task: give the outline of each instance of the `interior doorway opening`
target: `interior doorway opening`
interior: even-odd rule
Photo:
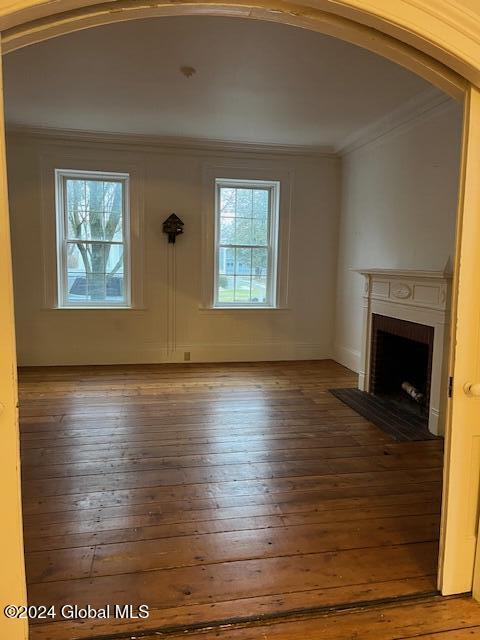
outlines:
[[[337,149],[318,144],[313,149],[305,147],[309,132],[304,127],[300,145],[294,145],[294,137],[282,141],[256,141],[252,150],[253,134],[249,140],[219,140],[210,133],[210,138],[200,140],[191,133],[188,140],[173,139],[172,131],[179,124],[172,118],[169,123],[171,128],[163,138],[152,139],[152,133],[137,130],[120,132],[97,129],[91,126],[68,127],[68,118],[74,113],[78,125],[77,117],[85,117],[84,124],[94,117],[79,100],[74,90],[70,96],[72,102],[65,108],[65,102],[57,111],[49,126],[45,121],[11,122],[9,156],[13,168],[10,172],[12,224],[15,237],[20,238],[25,226],[16,225],[31,209],[30,197],[37,198],[40,191],[43,199],[39,218],[31,232],[35,239],[40,228],[42,238],[50,238],[41,248],[42,284],[39,286],[43,297],[41,314],[37,308],[31,316],[32,298],[22,296],[22,285],[17,284],[17,308],[20,310],[19,351],[21,365],[114,365],[117,368],[98,371],[103,382],[97,390],[92,374],[84,369],[55,370],[54,376],[61,377],[52,382],[52,397],[41,386],[49,379],[49,371],[43,380],[41,370],[25,370],[24,402],[25,449],[32,452],[25,455],[32,465],[25,469],[25,495],[30,513],[26,513],[26,540],[44,538],[38,547],[38,541],[27,552],[27,569],[33,572],[31,581],[33,591],[37,588],[44,593],[46,589],[53,597],[59,582],[63,583],[61,597],[65,597],[65,583],[71,582],[72,588],[80,590],[91,581],[98,584],[121,584],[118,576],[128,576],[127,580],[143,579],[145,576],[133,578],[132,575],[149,573],[160,579],[160,572],[194,567],[200,576],[204,566],[225,564],[225,581],[230,581],[228,571],[234,562],[244,562],[240,574],[247,571],[247,563],[261,559],[293,558],[292,570],[297,577],[302,576],[302,562],[308,563],[313,555],[322,557],[320,563],[328,557],[326,554],[339,553],[336,541],[331,548],[322,549],[319,522],[312,523],[316,529],[313,546],[306,542],[298,545],[300,549],[293,549],[291,539],[287,545],[281,537],[299,533],[301,529],[292,528],[289,535],[284,528],[285,520],[291,520],[291,527],[301,526],[300,522],[314,516],[290,517],[286,506],[278,506],[291,500],[297,504],[298,492],[305,490],[315,506],[310,505],[304,513],[315,512],[320,503],[319,489],[326,482],[335,482],[337,474],[345,482],[346,489],[342,498],[327,493],[327,500],[352,500],[346,512],[366,498],[372,508],[385,509],[380,517],[377,510],[377,527],[385,523],[379,521],[385,518],[390,519],[389,536],[380,538],[376,550],[381,555],[400,545],[415,545],[418,574],[413,582],[405,582],[405,571],[414,571],[404,556],[398,555],[399,571],[394,585],[385,576],[374,576],[363,584],[379,584],[387,581],[393,590],[389,597],[404,595],[402,588],[406,587],[408,594],[435,591],[436,575],[425,571],[426,559],[436,565],[436,537],[438,538],[439,485],[441,476],[441,447],[437,444],[414,445],[420,447],[412,456],[397,445],[390,445],[389,438],[371,428],[370,423],[328,396],[328,389],[337,386],[337,376],[342,385],[355,386],[350,382],[350,373],[336,365],[322,365],[328,343],[333,348],[334,336],[337,335],[340,341],[335,344],[335,359],[344,365],[351,365],[356,356],[348,341],[358,330],[357,326],[348,326],[352,309],[358,309],[359,296],[349,296],[351,268],[388,267],[388,264],[349,263],[355,246],[351,239],[359,236],[356,226],[367,222],[361,214],[368,211],[368,205],[357,209],[356,203],[362,200],[358,189],[368,184],[358,173],[366,166],[362,158],[368,145],[367,154],[371,149],[364,136],[369,137],[365,127],[361,127],[363,137],[344,138],[343,157],[348,156],[346,169],[351,190],[341,208],[338,171],[340,147]],[[251,378],[262,389],[262,393],[254,393],[249,398],[236,398],[237,403],[246,416],[251,414],[259,419],[268,417],[268,412],[262,415],[262,409],[271,405],[274,414],[268,428],[274,431],[286,425],[292,440],[297,438],[309,443],[310,431],[315,431],[315,439],[325,436],[330,443],[338,432],[344,443],[360,448],[356,454],[365,453],[367,455],[350,455],[340,451],[339,441],[334,446],[317,447],[319,456],[312,464],[304,446],[296,448],[292,441],[286,448],[295,452],[272,455],[268,444],[253,450],[259,460],[257,467],[245,459],[234,469],[233,481],[262,483],[269,472],[266,465],[272,464],[277,493],[283,493],[278,488],[287,478],[293,496],[283,496],[284,502],[269,502],[262,505],[268,511],[272,507],[285,510],[281,513],[281,530],[273,543],[262,537],[271,526],[252,527],[261,544],[249,557],[229,556],[221,559],[212,553],[210,564],[204,557],[202,544],[205,540],[198,542],[202,550],[194,558],[177,560],[178,566],[159,565],[157,550],[173,543],[158,542],[172,537],[119,539],[118,528],[115,535],[98,533],[105,530],[91,523],[91,531],[80,530],[73,522],[80,516],[88,516],[92,523],[97,523],[103,510],[105,518],[126,517],[135,523],[137,515],[143,524],[147,515],[150,523],[146,526],[160,527],[162,518],[155,508],[152,511],[149,498],[151,491],[142,494],[139,502],[136,499],[123,501],[126,491],[139,496],[142,482],[147,482],[147,487],[168,477],[167,486],[208,484],[207,477],[200,472],[182,470],[181,473],[167,473],[179,461],[165,461],[159,451],[155,463],[147,453],[144,444],[134,456],[128,456],[128,468],[118,462],[126,455],[126,448],[115,450],[113,459],[108,456],[89,458],[90,453],[111,449],[105,440],[114,440],[116,427],[120,427],[119,439],[140,435],[140,441],[149,443],[162,437],[159,434],[168,422],[169,411],[164,404],[177,408],[179,400],[175,395],[170,398],[163,384],[157,381],[165,375],[164,371],[175,372],[181,387],[185,378],[193,377],[201,385],[200,379],[213,369],[213,375]],[[145,259],[138,247],[131,246],[131,262],[123,266],[131,266],[129,280],[136,297],[133,309],[103,309],[99,304],[95,308],[82,308],[82,303],[75,307],[59,305],[58,289],[60,263],[56,250],[59,240],[58,214],[58,192],[50,177],[55,170],[69,170],[83,173],[74,179],[83,181],[85,192],[94,188],[87,185],[102,182],[102,198],[109,183],[107,173],[115,174],[116,178],[109,177],[112,184],[119,175],[131,175],[134,205],[129,213],[135,234],[132,239],[147,243],[150,236],[148,251]],[[248,206],[237,199],[234,211],[216,211],[210,190],[213,179],[240,180],[243,191],[248,191],[245,182],[250,184],[253,193],[262,191],[254,181],[280,183],[280,193],[288,193],[291,202],[296,192],[303,200],[290,206],[290,210],[279,214],[284,224],[283,236],[279,231],[278,249],[279,248],[279,268],[269,270],[275,274],[278,298],[282,303],[277,308],[214,307],[209,304],[209,291],[216,258],[211,254],[216,226],[227,226],[226,219],[234,219],[235,234],[237,233],[238,220],[247,220],[251,234],[262,233],[257,221],[260,214],[254,207],[253,195],[247,216],[242,208]],[[225,255],[225,274],[217,270],[217,283],[228,302],[246,301],[255,305],[269,297],[258,294],[262,285],[266,290],[268,261],[254,264],[253,250],[269,255],[270,245],[257,242],[257,235],[226,242],[224,248],[234,251],[232,273],[228,272],[229,259]],[[199,361],[292,359],[296,364],[279,369],[274,365],[255,373],[241,366],[231,364],[227,375],[221,367],[194,365],[192,376],[190,368],[134,370],[136,365],[150,362],[177,362],[189,359]],[[159,224],[179,200],[187,213],[185,237],[178,240],[175,248],[163,249],[161,268],[155,263],[162,237]],[[427,101],[433,113],[434,127],[445,117],[451,123],[451,138],[445,137],[444,143],[447,148],[453,140],[458,145],[461,119],[453,104],[434,93],[420,95],[419,103],[422,109]],[[305,342],[291,340],[281,343],[274,332],[282,313],[286,319],[281,326],[282,331],[289,328],[289,301],[303,294],[303,312],[296,318],[305,329]],[[216,455],[218,444],[233,425],[239,426],[234,420],[223,422],[225,407],[222,399],[209,398],[208,415],[216,418],[212,429],[222,433],[211,434],[208,423],[210,419],[199,423],[205,439],[216,437],[213,453]],[[453,247],[456,189],[448,193],[451,199],[444,209],[446,217],[449,211],[450,237],[446,234],[431,246],[440,246],[442,253],[440,259],[432,253],[428,256],[432,270],[441,267],[451,255],[445,252],[445,247]],[[152,347],[136,341],[143,333],[137,329],[143,321],[139,316],[147,316],[148,306],[158,304],[159,323],[153,331],[158,333],[161,326],[162,339]],[[202,182],[201,192],[208,195],[197,197],[199,203],[204,196],[202,219],[193,216],[192,200],[184,197],[185,178],[191,172]],[[401,475],[406,473],[414,486],[406,487],[406,493],[401,495],[425,493],[420,497],[430,504],[433,512],[425,514],[424,506],[408,498],[397,499],[397,493],[389,493]],[[182,242],[189,243],[189,224],[202,239],[201,247],[189,245],[196,259],[182,273],[178,255]],[[106,244],[107,238],[93,238],[91,230],[80,229],[76,237],[65,235],[65,244],[89,250],[97,241]],[[179,626],[188,624],[175,609],[190,606],[189,596],[197,592],[186,585],[187,578],[181,577],[181,600],[172,601],[170,615],[178,616]],[[310,261],[316,252],[317,245],[304,239],[304,232],[291,232],[304,223],[312,236],[313,228],[318,238],[324,237],[325,261]],[[296,599],[304,604],[306,601],[312,602],[312,609],[320,604],[319,591],[325,586],[314,581],[305,592],[297,592]],[[11,113],[20,114],[28,120],[28,117],[37,117],[43,106],[15,96],[20,101]],[[89,280],[78,272],[73,279],[71,288],[67,283],[67,298],[78,303],[76,296],[89,297],[86,287],[79,289],[79,279],[85,284]],[[24,283],[33,276],[30,266],[20,257],[15,259],[16,283]],[[254,316],[253,324],[260,332],[260,341],[248,344],[252,329],[246,326],[245,313],[272,314],[272,320]],[[332,315],[336,294],[340,293],[338,311],[341,319],[341,327],[336,327],[320,312],[326,301]],[[245,533],[237,533],[237,538],[226,535],[227,531],[208,531],[205,535],[219,534],[217,537],[227,540],[235,550],[249,537]],[[384,473],[387,488],[383,495],[394,495],[391,504],[382,499],[382,490],[371,500],[371,495],[375,493],[375,473]],[[51,532],[41,528],[47,521],[63,522],[63,541],[51,539]],[[184,416],[179,425],[186,429],[185,440],[192,437],[196,427],[190,417],[192,414],[185,408],[180,415]],[[241,314],[238,318],[238,335],[243,341],[225,342],[233,327],[228,321],[232,313]],[[319,212],[311,205],[317,202],[317,190],[308,195],[308,190],[321,176],[321,197],[324,198],[324,207]],[[77,206],[76,212],[88,213],[89,219],[99,211],[85,204],[92,202],[91,190]],[[361,549],[361,534],[365,539],[374,533],[372,529],[361,533],[352,546],[340,551],[353,556],[353,551]],[[393,233],[382,237],[384,258],[393,244],[398,243],[398,236]],[[209,324],[213,337],[205,344],[198,337],[199,328]],[[302,258],[308,263],[303,265],[302,277],[297,280],[291,291],[292,274],[285,265],[295,265],[297,275],[302,267]],[[312,327],[310,320],[313,317],[321,319],[323,329],[320,343],[310,337],[318,333],[318,326]],[[341,255],[338,247],[331,247],[339,226],[346,251]],[[156,506],[162,504],[161,510],[181,502],[178,492],[174,500],[152,500]],[[114,111],[105,110],[103,122],[116,119],[118,123],[125,115]],[[37,319],[46,312],[58,330],[49,337],[49,322],[43,323]],[[365,490],[358,494],[347,489],[356,480],[363,478]],[[78,494],[79,500],[92,500],[92,506],[85,507],[89,514],[76,511],[78,504],[75,496]],[[115,316],[112,320],[112,313],[132,313],[138,314],[131,326],[128,321]],[[275,595],[263,585],[258,586],[258,597],[269,600]],[[267,392],[269,385],[285,385],[284,395]],[[249,436],[264,436],[264,425],[260,420]],[[213,620],[206,618],[201,606],[192,615],[205,624]],[[162,197],[172,205],[161,207],[161,219],[157,219],[156,204]],[[191,459],[187,470],[212,464],[209,458],[204,458],[199,465]],[[181,85],[179,90],[178,79],[189,80],[184,74],[176,75],[174,84],[180,94],[189,92]],[[317,284],[317,274],[329,272],[329,282],[324,277],[314,296],[312,291]],[[214,486],[228,481],[221,474],[228,470],[217,470],[220,475],[216,476],[213,469]],[[51,55],[57,58],[58,52],[48,51],[48,44],[39,45],[45,47],[42,61],[44,64]],[[218,609],[221,601],[225,609],[225,618],[217,617],[216,621],[232,618],[232,612],[218,596]],[[85,339],[81,350],[76,347],[67,331],[74,331],[75,339]],[[368,239],[362,247],[363,259],[372,258]],[[85,385],[86,406],[75,388],[78,383]],[[201,263],[202,276],[192,277],[192,265]],[[385,210],[376,210],[377,219],[368,220],[370,230],[375,222],[380,222]],[[118,497],[121,502],[110,505],[103,501],[106,495],[113,493],[115,501]],[[403,522],[406,510],[410,517],[410,525],[398,527],[401,512]],[[87,272],[87,265],[80,256],[74,264],[75,269],[83,269]],[[107,390],[114,399],[114,404],[98,400]],[[234,502],[233,494],[227,494],[223,503],[217,508],[227,510],[228,501]],[[411,252],[408,257],[413,261],[401,268],[427,267],[427,265],[413,264],[415,258]],[[93,82],[90,88],[89,103],[94,97],[100,86]],[[243,253],[240,267],[236,252],[245,251],[245,242],[250,253],[247,259]],[[237,508],[251,507],[251,494],[240,494],[248,497]],[[125,564],[122,560],[115,566],[115,558],[119,552],[126,552]],[[103,223],[108,224],[112,212],[102,209]],[[74,546],[65,546],[69,532],[73,530]],[[187,539],[174,541],[181,550],[187,549]],[[62,633],[73,628],[70,624],[54,627]],[[58,558],[67,558],[66,571],[58,565]],[[112,430],[108,433],[96,424],[99,419]],[[272,603],[265,605],[269,615],[277,613]],[[202,156],[202,163],[192,162],[187,156]],[[200,396],[192,396],[198,407],[206,399]],[[204,500],[185,492],[184,500]],[[64,212],[68,221],[71,210],[66,199]],[[137,621],[128,628],[134,631],[145,624]],[[15,54],[21,66],[21,57],[29,54],[29,50]],[[323,468],[323,473],[317,473],[325,456],[329,461]],[[114,342],[123,343],[124,351],[119,354]],[[439,170],[450,174],[451,166],[442,165]],[[189,543],[198,535],[196,529],[189,533]],[[289,136],[300,135],[294,127],[288,129]],[[397,509],[395,516],[385,515],[390,507]],[[144,387],[148,388],[151,379],[151,393],[138,392]],[[7,63],[7,106],[8,106],[9,68]],[[252,476],[243,478],[245,464]],[[50,468],[52,455],[55,461],[53,468],[47,471],[45,460]],[[207,603],[211,595],[208,590],[202,593]],[[276,555],[269,554],[267,544],[274,547]],[[111,632],[109,625],[94,630]],[[68,320],[60,320],[61,314],[72,314]],[[97,172],[95,179],[88,179],[88,172]],[[397,360],[405,355],[404,348],[397,353]],[[111,478],[102,468],[106,465],[111,470]],[[179,446],[178,441],[167,445],[162,441],[161,446]],[[204,114],[203,127],[211,126]],[[223,546],[219,542],[214,544],[217,553]],[[70,391],[61,383],[70,380]],[[252,450],[249,446],[242,451],[247,456]],[[142,261],[150,256],[151,263],[142,265]],[[257,615],[256,605],[250,610],[252,616]],[[152,291],[160,294],[155,304]],[[154,628],[161,628],[160,620],[156,619]],[[270,336],[270,344],[264,345],[265,336]],[[82,37],[92,38],[94,33],[81,34]],[[71,477],[69,473],[76,461],[76,469]],[[49,507],[42,514],[40,503]],[[120,365],[135,365],[133,371]],[[341,456],[328,458],[335,450]],[[149,115],[154,123],[159,114]],[[129,340],[134,341],[130,351],[127,348]],[[404,380],[415,387],[416,380]],[[284,412],[288,415],[285,425],[282,421]],[[408,216],[410,202],[404,203]],[[39,335],[47,341],[39,345]],[[148,402],[142,402],[142,395],[148,396]],[[308,212],[305,219],[300,219],[301,213]],[[92,301],[82,299],[85,307]],[[73,447],[68,455],[64,447]],[[198,455],[192,449],[187,456]],[[141,466],[143,475],[135,475]],[[209,442],[199,443],[208,445],[207,450],[212,450]],[[45,534],[38,537],[38,527]],[[218,519],[225,525],[226,516]],[[308,301],[309,315],[304,313]],[[222,456],[239,451],[222,452]],[[281,582],[281,570],[279,568],[278,583]],[[386,184],[392,178],[384,175]],[[109,244],[120,243],[109,238]],[[195,511],[206,509],[206,503]],[[413,97],[423,92],[414,90]],[[353,285],[358,293],[358,280]],[[348,596],[358,601],[359,595]],[[340,210],[347,213],[342,220]],[[261,122],[258,131],[267,125]],[[323,133],[328,134],[330,129],[328,125]],[[156,159],[164,153],[161,163]],[[371,567],[376,563],[372,554]],[[51,46],[61,46],[60,40]],[[101,117],[101,111],[95,113],[95,117]],[[399,159],[406,149],[400,149]],[[67,261],[67,271],[73,263]],[[421,508],[422,514],[412,512]],[[412,78],[404,80],[416,84]],[[213,339],[220,332],[220,340]],[[313,380],[312,386],[304,378]],[[149,411],[149,403],[156,409]],[[251,294],[246,297],[246,286]],[[195,315],[190,314],[195,304]],[[98,332],[104,337],[98,341]],[[67,491],[61,495],[61,486]],[[395,109],[385,112],[386,117]],[[120,272],[115,270],[116,281]],[[119,379],[126,382],[118,386]],[[103,271],[106,278],[112,275]],[[57,511],[58,504],[65,505]],[[220,396],[224,395],[220,384]],[[296,415],[293,423],[287,423]],[[139,433],[138,426],[145,427]],[[167,523],[179,526],[179,522]],[[414,198],[422,197],[416,192]],[[234,438],[242,437],[236,432]],[[84,452],[87,457],[76,454]],[[359,371],[358,364],[352,367]],[[187,187],[195,189],[189,182]],[[270,516],[262,512],[261,517]],[[315,267],[308,273],[308,267]],[[166,615],[164,610],[158,616]],[[413,192],[415,184],[410,184]],[[155,332],[150,339],[155,340]],[[339,523],[336,530],[342,529]],[[280,566],[284,560],[277,561]],[[379,241],[373,236],[373,242]]]

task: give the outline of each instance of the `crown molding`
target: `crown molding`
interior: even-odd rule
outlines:
[[[355,132],[335,148],[336,153],[342,156],[347,155],[360,148],[372,144],[385,137],[395,132],[406,130],[414,125],[423,118],[429,118],[458,104],[455,100],[433,88],[429,88],[401,105],[385,116]]]
[[[262,143],[254,143],[224,140],[215,140],[180,137],[167,137],[94,131],[11,125],[7,124],[6,131],[8,137],[23,137],[62,143],[68,142],[75,143],[101,143],[116,147],[138,147],[145,151],[174,150],[221,153],[234,152],[238,153],[291,155],[296,156],[337,158],[338,157],[332,146],[286,145]]]
[[[173,152],[177,151],[225,153],[244,153],[262,155],[283,155],[336,158],[347,155],[358,149],[372,144],[391,134],[411,128],[422,119],[427,119],[445,110],[452,108],[458,103],[447,95],[434,88],[429,88],[401,105],[388,114],[358,130],[349,136],[340,144],[335,147],[331,146],[290,145],[242,142],[231,140],[221,140],[183,137],[166,137],[142,134],[131,134],[42,127],[35,127],[19,125],[7,125],[6,132],[8,137],[17,137],[32,138],[57,143],[100,143],[115,147],[131,148],[136,147],[146,151],[157,152],[161,150]]]
[[[102,143],[117,148],[140,148],[144,151],[158,152],[163,151],[185,151],[223,153],[245,153],[261,155],[284,155],[331,158],[336,158],[347,155],[360,148],[374,143],[388,135],[414,126],[420,119],[430,117],[454,106],[457,102],[437,89],[429,88],[401,105],[386,115],[356,131],[335,147],[327,146],[271,144],[254,142],[241,142],[233,140],[211,140],[204,138],[173,137],[96,131],[92,130],[66,129],[43,127],[33,127],[25,125],[7,125],[6,132],[8,137],[34,138],[55,143]]]

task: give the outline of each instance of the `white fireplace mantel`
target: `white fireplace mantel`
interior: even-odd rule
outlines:
[[[435,271],[372,269],[355,269],[365,278],[363,301],[363,325],[362,344],[359,379],[359,389],[370,392],[370,362],[372,315],[377,314],[434,327],[434,336],[428,429],[434,434],[443,434],[448,374],[447,370],[450,311],[451,274]]]

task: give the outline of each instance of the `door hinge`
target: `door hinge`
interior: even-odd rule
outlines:
[[[448,382],[448,397],[451,398],[452,398],[453,392],[453,376],[450,376]]]

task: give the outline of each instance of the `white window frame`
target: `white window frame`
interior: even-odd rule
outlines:
[[[131,278],[130,225],[130,174],[126,173],[80,170],[55,169],[56,241],[57,273],[57,308],[107,309],[118,308],[132,308]],[[122,182],[123,186],[122,235],[122,242],[109,242],[109,244],[119,244],[123,245],[124,269],[124,300],[118,302],[101,300],[97,302],[84,300],[76,302],[68,299],[67,246],[67,229],[65,187],[68,178]]]
[[[269,309],[277,308],[278,282],[279,215],[280,205],[280,180],[252,180],[224,178],[215,178],[215,233],[213,293],[213,307],[217,309],[241,308],[246,309],[264,308]],[[262,303],[228,302],[218,301],[219,260],[220,248],[265,248],[265,245],[226,245],[220,242],[220,188],[244,188],[251,189],[260,188],[269,190],[269,218],[267,250],[268,254],[267,265],[267,284],[266,301]]]
[[[206,161],[202,163],[201,262],[200,266],[201,278],[201,300],[198,308],[199,313],[216,317],[239,317],[246,314],[266,317],[270,314],[288,313],[292,310],[289,305],[289,282],[291,267],[290,252],[292,205],[292,197],[295,178],[295,170],[287,166],[280,166],[274,157],[259,159],[251,157],[242,160],[226,158],[217,158],[214,162]],[[214,307],[215,247],[215,180],[221,177],[227,180],[241,179],[250,182],[261,180],[268,182],[279,182],[281,195],[279,199],[276,307],[241,306],[221,307]]]

